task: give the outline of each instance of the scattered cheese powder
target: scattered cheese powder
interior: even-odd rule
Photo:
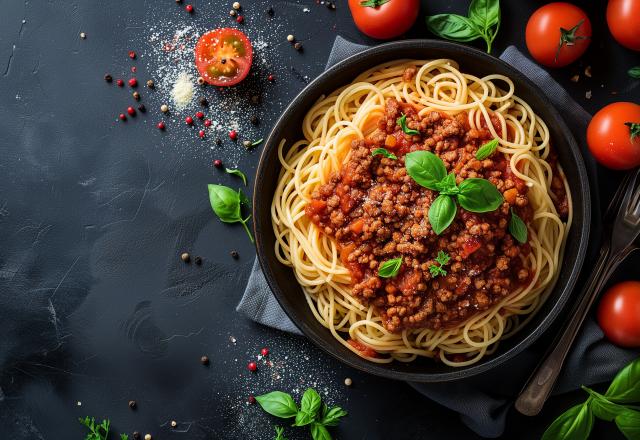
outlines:
[[[186,107],[191,101],[194,95],[194,88],[192,79],[190,75],[186,72],[181,72],[178,76],[172,88],[171,93],[172,99],[177,109],[182,109]]]

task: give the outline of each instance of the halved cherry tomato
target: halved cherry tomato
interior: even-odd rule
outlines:
[[[624,347],[640,347],[640,281],[625,281],[617,284],[610,288],[604,295],[600,301],[597,312],[597,316],[598,322],[605,335],[609,340],[617,345]]]
[[[563,67],[575,61],[585,52],[591,41],[592,30],[590,20],[584,11],[578,7],[569,3],[555,2],[543,6],[534,12],[529,19],[526,28],[526,45],[532,57],[539,63],[549,67]]]
[[[634,168],[640,164],[640,105],[629,102],[617,102],[606,106],[596,113],[588,125],[587,134],[587,142],[591,152],[598,162],[609,168],[622,170]]]
[[[636,51],[640,51],[640,0],[609,0],[607,7],[606,16],[609,29],[616,41],[625,47]]]
[[[420,0],[349,0],[349,7],[355,23],[358,29],[365,34],[376,39],[388,39],[396,37],[408,31],[416,20],[420,6]]]
[[[240,82],[248,75],[252,62],[253,51],[251,43],[245,34],[237,29],[227,28],[223,28],[210,31],[202,35],[195,46],[195,60],[198,71],[207,83],[217,86],[231,86]]]

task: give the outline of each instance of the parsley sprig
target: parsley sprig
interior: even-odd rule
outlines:
[[[96,424],[95,418],[93,417],[85,416],[85,418],[78,418],[79,422],[84,426],[89,429],[89,434],[88,432],[84,440],[107,440],[109,435],[110,425],[110,419],[105,419],[100,423]],[[120,434],[120,440],[128,440],[128,434]]]
[[[435,259],[439,266],[434,264],[429,266],[429,270],[433,278],[435,278],[438,276],[447,276],[447,271],[442,267],[449,263],[450,257],[445,251],[439,250],[437,255]]]

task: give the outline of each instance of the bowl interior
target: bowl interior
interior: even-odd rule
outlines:
[[[582,156],[572,135],[558,113],[540,89],[518,71],[500,60],[472,48],[453,43],[429,40],[407,40],[377,46],[355,55],[327,70],[305,88],[292,102],[276,124],[266,142],[261,157],[254,188],[253,212],[258,258],[268,283],[282,307],[295,324],[317,345],[340,360],[354,367],[370,373],[390,378],[421,382],[433,382],[453,380],[468,377],[490,369],[510,359],[537,339],[558,315],[571,292],[584,259],[588,239],[590,211],[589,184]],[[553,145],[572,190],[574,214],[574,222],[570,230],[560,275],[553,292],[532,320],[514,336],[501,342],[497,351],[471,366],[454,368],[426,359],[419,359],[410,363],[375,364],[361,358],[340,344],[313,316],[291,269],[280,264],[275,257],[274,247],[275,239],[271,224],[270,207],[280,169],[277,153],[278,143],[284,138],[291,144],[302,137],[301,128],[303,117],[317,99],[352,81],[357,75],[368,69],[384,62],[402,58],[425,59],[449,58],[458,62],[461,71],[480,76],[498,73],[512,78],[516,88],[516,94],[529,103],[534,110],[546,123],[550,131]]]

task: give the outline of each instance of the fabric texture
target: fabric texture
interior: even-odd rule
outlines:
[[[500,436],[504,431],[507,414],[520,390],[548,347],[550,340],[559,329],[557,324],[543,338],[547,343],[537,343],[507,363],[492,371],[467,379],[454,382],[430,384],[409,383],[419,392],[431,399],[459,413],[463,422],[479,435],[492,438]],[[605,340],[600,329],[592,318],[588,318],[582,328],[567,359],[562,373],[557,382],[554,393],[561,393],[576,389],[581,385],[589,385],[610,380],[619,369],[638,355],[634,351],[618,348]],[[599,237],[601,226],[599,198],[597,191],[597,171],[596,164],[586,150],[586,129],[591,117],[550,75],[519,52],[514,46],[510,46],[503,53],[500,58],[521,71],[541,88],[549,100],[558,110],[573,133],[582,150],[590,179],[593,211],[592,216],[592,237]],[[254,321],[289,332],[301,334],[282,309],[270,290],[256,259],[245,292],[236,310]],[[367,46],[352,43],[338,36],[335,41],[327,62],[328,67],[367,48]],[[594,262],[599,243],[592,238],[586,262]],[[576,288],[580,288],[584,280],[580,280]],[[590,271],[582,269],[585,275]]]

